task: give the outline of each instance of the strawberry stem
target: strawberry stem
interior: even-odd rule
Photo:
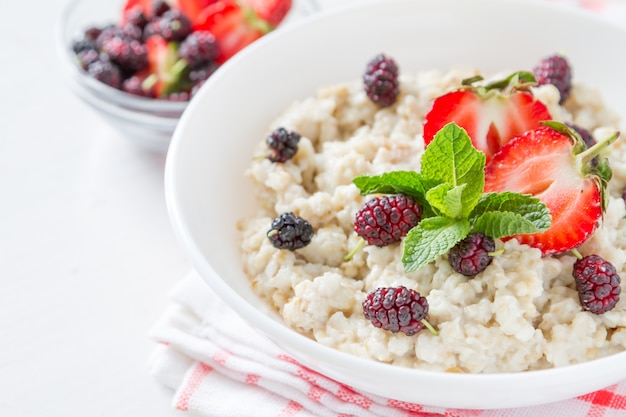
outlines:
[[[618,138],[620,134],[617,130],[616,132],[602,140],[597,142],[596,144],[582,152],[577,155],[576,158],[578,162],[579,167],[582,167],[588,165],[594,157],[598,155]]]

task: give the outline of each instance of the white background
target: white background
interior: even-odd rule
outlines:
[[[62,416],[133,416],[168,417],[184,415],[171,408],[171,392],[161,386],[149,375],[147,363],[155,342],[148,337],[149,329],[166,307],[168,291],[189,271],[189,264],[176,241],[167,216],[163,192],[163,172],[165,156],[144,151],[122,137],[68,89],[61,75],[54,44],[54,26],[68,0],[0,1],[0,210],[0,417]],[[332,6],[346,2],[333,0]],[[322,7],[331,1],[320,1]]]

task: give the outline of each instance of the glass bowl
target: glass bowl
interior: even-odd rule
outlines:
[[[126,138],[146,149],[161,152],[165,152],[181,115],[187,106],[188,102],[153,99],[135,96],[109,86],[89,76],[77,63],[72,46],[73,41],[79,39],[87,28],[97,26],[101,27],[114,22],[119,18],[123,5],[122,1],[72,0],[67,6],[56,25],[56,40],[58,56],[62,64],[62,71],[69,86],[81,99],[108,121]]]

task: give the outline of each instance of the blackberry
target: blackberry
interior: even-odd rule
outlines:
[[[370,245],[382,247],[401,240],[411,229],[420,222],[423,211],[422,206],[410,197],[403,194],[398,194],[390,196],[385,196],[373,199],[367,202],[357,213],[355,217],[354,231],[360,236]]]
[[[564,103],[570,95],[572,86],[572,70],[569,62],[563,55],[555,54],[544,58],[533,68],[533,73],[538,84],[539,85],[552,84],[557,88],[560,94],[560,104]]]
[[[195,31],[188,36],[180,43],[179,50],[179,56],[187,62],[190,67],[195,68],[199,67],[208,63],[216,58],[219,52],[217,41],[215,37],[211,32],[205,31]]]
[[[428,327],[435,335],[436,333],[426,320],[429,308],[427,299],[414,290],[399,285],[399,287],[379,288],[369,293],[366,297],[362,304],[364,316],[376,327],[393,332],[402,332],[409,336],[411,336],[421,331],[424,327]]]
[[[575,280],[576,286],[583,309],[595,314],[602,314],[614,308],[619,299],[621,289],[620,285],[621,279],[613,265],[598,255],[590,255],[583,257],[579,257],[574,264],[572,274]]]
[[[383,107],[389,106],[395,103],[399,93],[398,76],[399,70],[397,65],[393,59],[384,54],[379,54],[369,61],[366,67],[366,70],[363,76],[364,89],[369,98],[375,103]]]
[[[299,133],[287,130],[283,127],[279,127],[272,132],[266,139],[266,142],[270,148],[270,152],[267,157],[270,161],[282,163],[292,159],[298,151],[298,143],[301,137]]]
[[[101,59],[94,62],[88,66],[87,71],[89,75],[102,82],[114,88],[119,89],[121,86],[122,78],[120,69],[116,65],[110,61],[105,59]]]
[[[287,249],[292,251],[304,247],[309,244],[313,236],[313,229],[310,223],[304,219],[296,215],[292,212],[285,212],[271,222],[271,229],[266,233],[273,246],[279,249]]]
[[[495,250],[495,242],[492,238],[481,233],[471,233],[465,238],[456,244],[448,253],[448,260],[453,269],[457,272],[467,276],[473,276],[483,271],[492,261],[492,254]]]
[[[151,21],[146,27],[147,31],[149,27],[149,35],[157,34],[167,41],[172,41],[179,42],[186,38],[192,31],[192,26],[190,21],[182,12],[177,9],[170,9],[157,18]],[[144,38],[146,35],[144,32]]]
[[[103,42],[101,50],[109,56],[113,62],[117,64],[125,71],[130,73],[140,71],[146,68],[148,64],[147,48],[143,43],[125,36],[120,33],[109,38]]]

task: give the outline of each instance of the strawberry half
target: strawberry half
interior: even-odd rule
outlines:
[[[555,122],[544,122],[542,126],[529,131],[510,140],[491,159],[485,168],[485,192],[495,192],[510,191],[533,195],[541,200],[548,208],[552,217],[551,227],[546,231],[532,234],[512,236],[521,242],[541,250],[544,255],[557,254],[576,248],[586,240],[595,230],[604,210],[606,185],[612,173],[605,160],[598,163],[590,161],[603,149],[617,138],[616,134],[587,149],[580,136],[572,129],[563,124]]]
[[[144,91],[152,91],[155,97],[163,97],[182,89],[181,84],[185,79],[184,75],[187,68],[186,62],[178,57],[177,42],[168,42],[158,35],[152,35],[145,41],[148,58],[148,67],[144,72],[146,74],[139,74],[140,77],[146,76],[141,86]]]
[[[208,30],[215,36],[220,48],[220,53],[216,60],[220,65],[246,46],[272,30],[274,25],[260,16],[264,16],[277,24],[284,16],[291,6],[291,0],[274,0],[264,1],[249,0],[250,5],[232,0],[218,0],[203,10],[199,16],[193,30]],[[252,7],[259,7],[258,12]]]
[[[429,112],[425,117],[423,132],[425,144],[429,144],[437,132],[447,124],[453,122],[466,130],[476,148],[485,153],[487,162],[506,143],[515,136],[525,132],[538,126],[540,121],[550,120],[551,116],[546,106],[532,95],[528,90],[528,84],[534,81],[532,74],[522,72],[513,74],[505,80],[492,83],[486,86],[472,86],[482,78],[466,80],[462,88],[448,93],[435,99]]]
[[[177,8],[192,22],[192,25],[197,23],[199,21],[202,11],[218,0],[172,0],[171,3],[172,7]]]
[[[278,26],[282,21],[290,10],[292,6],[292,0],[241,0],[242,3],[253,9],[258,17],[264,20],[273,27]]]

